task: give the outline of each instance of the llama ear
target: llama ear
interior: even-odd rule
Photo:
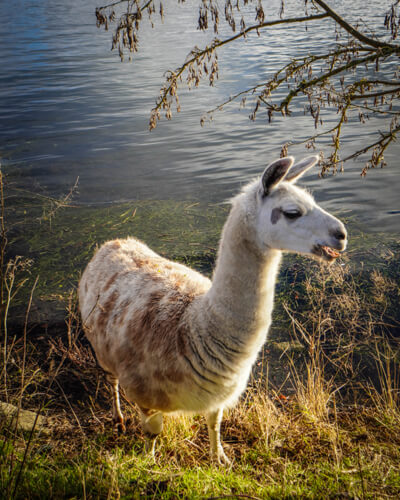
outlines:
[[[320,159],[319,155],[312,155],[293,165],[293,166],[288,173],[285,178],[286,181],[294,183],[299,178],[309,169],[317,163]]]
[[[292,165],[294,161],[293,157],[289,156],[275,161],[268,166],[265,170],[262,176],[262,184],[264,195],[266,195],[285,178],[286,175]]]

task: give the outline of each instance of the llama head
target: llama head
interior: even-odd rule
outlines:
[[[346,230],[342,222],[322,209],[308,192],[294,185],[297,179],[301,176],[318,161],[319,156],[310,156],[295,165],[293,157],[282,158],[271,163],[264,172],[259,182],[257,193],[258,201],[258,207],[256,220],[257,244],[262,249],[274,249],[311,255],[328,262],[333,262],[346,247],[347,241]]]

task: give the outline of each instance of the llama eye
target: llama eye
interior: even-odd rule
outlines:
[[[297,210],[292,210],[294,211],[283,211],[284,216],[289,219],[296,219],[300,217],[301,217],[302,213],[301,212]]]

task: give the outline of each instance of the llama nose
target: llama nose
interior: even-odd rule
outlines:
[[[345,229],[340,228],[340,229],[332,231],[331,235],[337,239],[337,240],[342,241],[340,240],[344,240],[347,238],[347,234]]]

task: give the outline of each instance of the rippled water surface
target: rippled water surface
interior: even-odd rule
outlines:
[[[94,11],[99,2],[92,0],[17,0],[2,4],[3,19],[0,29],[0,155],[7,171],[17,183],[54,195],[65,193],[79,175],[79,195],[76,203],[98,203],[136,199],[197,199],[219,202],[232,195],[248,178],[258,174],[269,161],[279,156],[281,145],[288,140],[300,140],[314,132],[313,125],[300,108],[291,119],[276,119],[270,125],[262,112],[255,123],[248,119],[249,109],[240,110],[236,103],[215,116],[214,121],[202,128],[200,122],[201,115],[233,94],[265,79],[291,56],[304,54],[323,41],[327,44],[334,42],[331,30],[315,24],[306,31],[300,26],[271,29],[264,37],[250,36],[245,44],[241,41],[220,50],[220,78],[215,88],[203,87],[181,94],[182,112],[170,122],[162,121],[152,133],[148,132],[148,120],[166,70],[178,66],[194,45],[204,46],[210,38],[196,30],[197,1],[192,0],[181,6],[172,1],[165,2],[166,18],[163,25],[156,17],[157,31],[147,27],[141,36],[141,50],[132,63],[121,63],[116,53],[110,51],[111,33],[96,29]],[[387,168],[369,173],[366,179],[359,178],[363,160],[347,164],[345,173],[324,180],[318,179],[317,170],[307,176],[306,183],[327,209],[352,213],[370,230],[400,231],[399,176],[400,145],[394,144],[386,155]],[[348,13],[353,20],[362,17],[380,27],[384,19],[374,16],[372,3],[368,8],[361,0],[343,1],[334,4]],[[375,121],[361,127],[354,125],[344,144],[344,155],[362,145],[380,125]],[[295,146],[289,151],[298,157],[307,154],[303,146]],[[327,115],[327,123],[337,117]]]

